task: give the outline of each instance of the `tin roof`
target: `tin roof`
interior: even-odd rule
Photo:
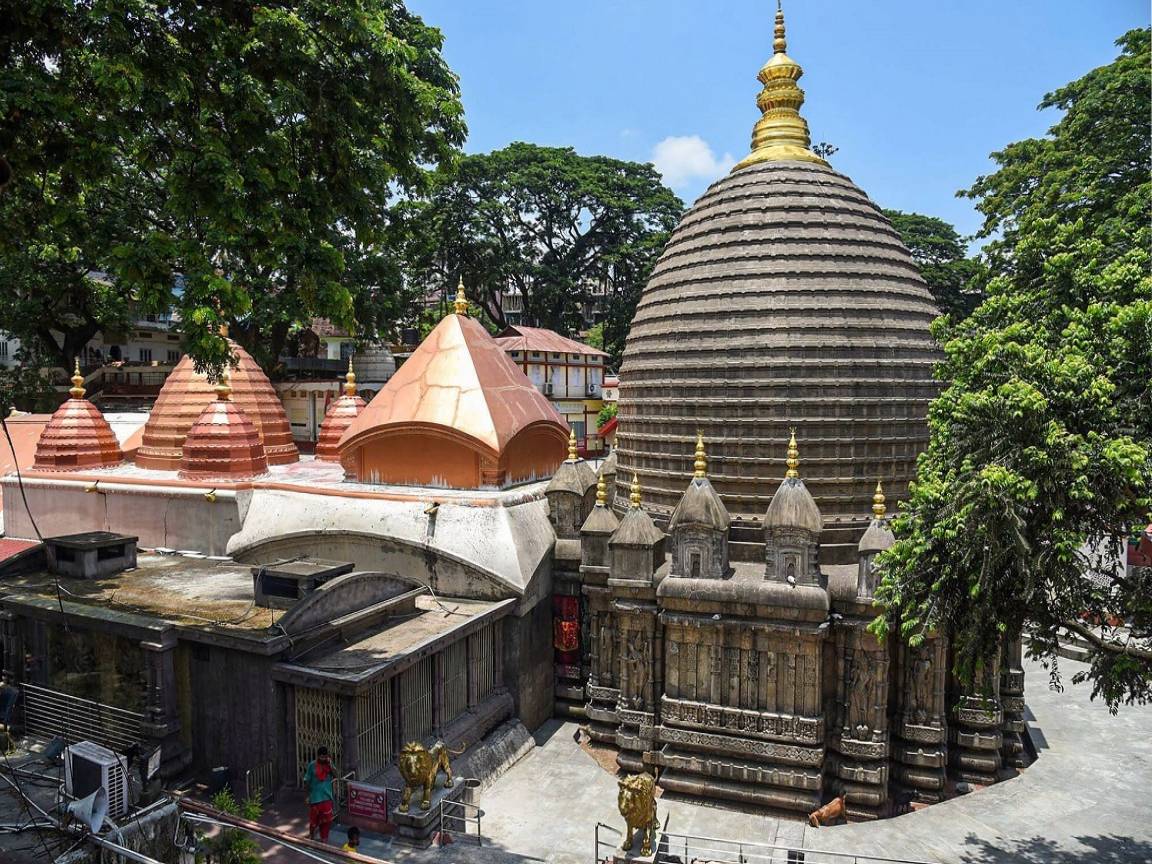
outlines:
[[[605,357],[609,356],[606,352],[563,336],[549,329],[520,326],[509,326],[496,337],[496,343],[505,351],[517,350],[590,355]]]

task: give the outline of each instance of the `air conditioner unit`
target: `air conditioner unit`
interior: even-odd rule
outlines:
[[[128,763],[125,757],[91,741],[84,741],[70,746],[64,751],[65,787],[67,793],[77,799],[85,798],[102,786],[107,794],[108,807],[107,816],[112,819],[117,819],[127,814],[129,797],[128,782]]]
[[[592,396],[596,395],[598,389],[598,385],[591,383],[587,385],[587,391],[588,395]]]
[[[553,395],[553,382],[546,382],[544,385],[544,395],[549,396]]]

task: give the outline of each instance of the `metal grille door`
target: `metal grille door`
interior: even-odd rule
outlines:
[[[433,659],[429,657],[422,660],[401,674],[399,681],[400,711],[400,730],[405,742],[422,740],[431,734],[433,727]]]
[[[391,686],[391,679],[376,684],[358,695],[356,700],[358,746],[360,763],[359,773],[363,780],[370,781],[386,770],[393,757],[392,736],[393,732]]]
[[[341,697],[337,694],[312,688],[295,687],[296,722],[297,782],[300,782],[309,763],[314,759],[318,748],[323,745],[328,748],[333,765],[338,767],[342,762],[342,714]]]
[[[467,710],[467,648],[466,641],[462,640],[448,646],[441,654],[441,661],[443,665],[444,687],[443,703],[444,707],[444,717],[440,719],[442,727]]]
[[[70,743],[89,740],[116,751],[123,751],[138,743],[142,738],[141,726],[145,718],[143,714],[75,696],[56,690],[29,684],[22,685],[26,729],[29,735],[50,739],[59,737]]]

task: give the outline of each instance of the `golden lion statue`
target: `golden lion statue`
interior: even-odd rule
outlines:
[[[640,855],[645,856],[652,854],[652,843],[658,823],[655,796],[655,782],[653,777],[645,772],[619,780],[618,807],[620,813],[626,820],[626,832],[621,848],[630,852],[634,841],[634,830],[639,829],[642,840]]]
[[[404,745],[398,760],[398,769],[405,782],[401,803],[398,809],[399,813],[408,813],[411,796],[418,785],[422,787],[421,810],[430,810],[431,798],[439,772],[443,771],[445,775],[445,789],[454,785],[448,755],[461,755],[465,750],[452,751],[442,742],[437,742],[429,751],[421,743],[413,741]]]

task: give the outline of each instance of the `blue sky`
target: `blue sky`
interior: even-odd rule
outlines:
[[[805,109],[814,142],[827,141],[840,147],[831,164],[859,184],[879,205],[943,217],[969,235],[980,221],[970,202],[955,198],[955,192],[992,167],[987,155],[1010,142],[1045,132],[1057,115],[1034,110],[1045,93],[1116,57],[1115,39],[1128,29],[1150,23],[1147,0],[821,0],[785,0],[789,54],[804,67]],[[460,77],[470,135],[465,150],[482,153],[519,140],[632,160],[657,162],[667,181],[689,204],[747,152],[753,123],[758,117],[756,72],[771,53],[774,2],[744,0],[617,0],[486,0],[409,0],[408,7],[445,33],[445,58]]]

